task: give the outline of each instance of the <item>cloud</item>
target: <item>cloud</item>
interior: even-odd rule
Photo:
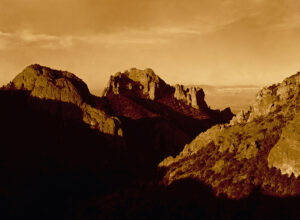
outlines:
[[[9,33],[1,32],[0,30],[0,50],[6,49],[9,42],[10,35]]]
[[[29,30],[21,30],[11,33],[0,32],[0,49],[7,49],[17,47],[30,47],[55,50],[58,49],[64,49],[69,48],[79,43],[92,45],[119,46],[142,45],[156,45],[165,44],[175,39],[198,36],[207,33],[211,29],[202,27],[201,29],[166,26],[164,27],[156,27],[145,29],[128,29],[119,31],[104,33],[97,33],[81,35],[67,35],[59,36],[42,33],[35,33]]]
[[[90,44],[103,44],[109,46],[119,46],[142,45],[155,45],[166,44],[178,39],[183,39],[193,37],[197,37],[208,33],[216,29],[216,27],[210,26],[203,27],[197,28],[192,28],[169,26],[160,26],[144,29],[128,29],[120,31],[107,33],[98,33],[90,35],[72,36],[73,40]]]
[[[50,35],[44,34],[34,34],[31,32],[27,30],[23,30],[23,31],[18,32],[19,38],[25,42],[31,43],[35,42],[44,41],[55,41],[59,39],[57,36]]]
[[[20,30],[22,31],[17,31],[13,33],[0,32],[0,49],[11,49],[22,46],[23,47],[30,47],[46,49],[51,49],[55,50],[56,49],[67,48],[73,46],[73,42],[71,37],[67,36],[59,36],[44,34],[36,34],[28,30]]]

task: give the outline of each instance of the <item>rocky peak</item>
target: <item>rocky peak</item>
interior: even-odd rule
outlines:
[[[80,79],[73,74],[66,71],[61,71],[55,70],[35,64],[27,67],[19,74],[14,78],[10,85],[19,90],[24,90],[31,91],[31,95],[35,97],[54,100],[59,101],[67,102],[79,105],[83,102],[88,102],[90,95],[87,85]]]
[[[144,70],[141,70],[134,68],[129,69],[122,73],[120,71],[113,76],[111,76],[109,83],[107,87],[104,91],[103,96],[107,96],[111,94],[123,94],[129,96],[136,96],[140,98],[148,98],[154,100],[163,96],[166,91],[172,88],[166,84],[160,77],[156,75],[152,69],[148,68]]]
[[[268,114],[277,110],[280,110],[283,105],[290,103],[294,101],[299,98],[300,86],[300,71],[298,73],[287,78],[280,83],[265,87],[257,93],[256,98],[255,104],[247,109],[240,112],[237,116],[232,119],[231,124],[240,123],[250,122],[259,117],[264,116]]]
[[[6,86],[6,89],[17,90],[25,90],[30,92],[30,96],[44,100],[51,100],[61,104],[66,103],[73,104],[82,110],[82,121],[88,124],[92,127],[104,133],[112,135],[122,135],[121,123],[118,118],[107,115],[103,110],[93,107],[91,104],[93,97],[90,93],[86,84],[80,79],[73,74],[66,71],[55,70],[36,64],[27,67],[13,79],[13,81]],[[52,106],[48,110],[55,114],[59,111],[63,118],[69,118],[78,119],[78,113],[70,111],[70,109],[64,111],[60,111],[61,107],[57,106]]]
[[[177,99],[182,101],[188,105],[190,105],[195,108],[198,109],[201,107],[205,107],[206,108],[207,106],[204,100],[204,96],[205,96],[203,89],[201,88],[190,86],[185,86],[176,84],[175,87],[174,97]]]
[[[103,96],[117,95],[120,94],[125,96],[142,98],[154,100],[158,100],[164,97],[173,98],[180,101],[193,108],[198,109],[207,109],[208,107],[204,99],[205,95],[203,89],[198,87],[178,85],[172,86],[169,85],[157,75],[156,75],[152,69],[141,70],[134,68],[124,71],[123,73],[119,72],[112,76],[111,77],[107,87],[104,91]]]

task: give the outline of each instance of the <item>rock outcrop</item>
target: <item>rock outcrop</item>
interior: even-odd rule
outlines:
[[[300,176],[300,114],[297,114],[294,119],[289,122],[286,127],[284,127],[281,135],[279,140],[276,144],[271,150],[268,157],[268,163],[270,167],[275,167],[281,170],[282,174],[295,175],[296,177]]]
[[[179,84],[175,85],[175,90],[174,97],[179,100],[181,100],[188,105],[190,105],[195,108],[198,109],[201,107],[203,108],[207,108],[207,106],[204,100],[204,97],[205,95],[203,90],[204,89],[191,86],[189,86],[177,85]]]
[[[231,124],[240,123],[252,122],[255,118],[262,117],[277,110],[289,102],[294,102],[298,99],[300,88],[300,71],[298,73],[292,76],[287,78],[281,83],[272,85],[272,86],[265,87],[257,93],[255,104],[247,109],[240,112],[231,122]]]
[[[139,157],[142,162],[152,160],[147,164],[157,165],[158,162],[168,155],[175,155],[179,153],[184,145],[189,142],[200,132],[206,130],[215,124],[228,122],[233,116],[229,108],[223,111],[213,110],[208,107],[204,99],[204,91],[200,88],[177,85],[174,87],[168,84],[150,69],[140,70],[133,68],[123,72],[119,72],[112,76],[101,98],[108,107],[110,114],[120,118],[124,127],[124,137],[130,142],[129,146],[139,146],[135,150],[135,152],[143,151]],[[142,142],[143,147],[140,147]]]
[[[298,195],[300,180],[295,179],[300,175],[299,169],[300,159],[300,136],[299,132],[300,110],[300,72],[294,75],[285,79],[282,83],[263,88],[257,95],[255,104],[233,118],[229,124],[217,125],[202,133],[189,144],[187,144],[182,152],[176,158],[168,157],[158,165],[165,170],[164,183],[168,185],[180,179],[190,178],[197,179],[212,186],[217,195],[223,194],[230,198],[238,198],[248,196],[254,188],[259,187],[265,192],[282,196],[291,195]]]
[[[172,88],[166,84],[160,77],[156,75],[152,69],[148,68],[144,70],[139,70],[135,68],[131,68],[123,73],[119,72],[112,76],[111,77],[108,86],[104,91],[103,96],[107,96],[110,94],[125,94],[128,96],[132,96],[142,98],[148,98],[152,100],[155,100],[166,94]]]
[[[120,120],[118,118],[110,116],[102,110],[92,106],[93,96],[91,95],[87,86],[84,82],[73,74],[66,71],[61,71],[55,70],[35,64],[36,65],[31,65],[26,68],[18,75],[14,78],[12,82],[7,85],[5,89],[24,90],[30,92],[30,96],[45,100],[51,100],[75,105],[81,109],[82,113],[81,120],[88,124],[93,128],[97,129],[101,132],[106,134],[122,136],[122,132]],[[72,113],[69,108],[67,111],[60,111],[63,117],[75,118],[78,119],[78,114]],[[55,107],[48,109],[57,112],[59,108]]]
[[[103,92],[103,96],[109,96],[113,94],[116,95],[121,94],[126,96],[135,97],[153,100],[158,100],[166,96],[170,95],[174,98],[196,109],[201,109],[208,108],[204,99],[205,94],[202,88],[195,87],[191,86],[175,85],[174,87],[167,84],[159,76],[155,74],[153,70],[148,68],[144,70],[140,70],[135,68],[131,68],[133,69],[127,70],[123,73],[119,72],[112,76],[111,77],[107,87]]]
[[[233,115],[229,107],[223,111],[209,109],[204,99],[205,95],[203,89],[198,87],[178,85],[173,86],[169,85],[157,75],[156,75],[152,69],[139,70],[133,67],[132,69],[124,71],[123,73],[119,72],[112,76],[106,88],[103,93],[103,97],[109,100],[112,111],[116,116],[125,116],[133,119],[137,119],[149,117],[157,117],[163,114],[168,115],[166,108],[188,117],[201,120],[206,119],[215,119],[217,123],[222,123],[227,122],[231,119]]]

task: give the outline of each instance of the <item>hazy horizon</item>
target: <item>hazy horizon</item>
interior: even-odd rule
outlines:
[[[279,82],[300,70],[299,60],[300,38],[300,2],[296,0],[251,0],[247,1],[229,0],[220,1],[214,0],[203,0],[171,1],[165,0],[143,1],[133,0],[129,1],[113,0],[80,0],[76,1],[66,0],[47,0],[43,1],[33,0],[1,0],[0,5],[1,18],[0,23],[0,85],[7,83],[27,66],[36,63],[57,69],[70,71],[83,79],[92,90],[104,88],[112,74],[134,67],[141,69],[150,68],[169,84],[194,84],[222,86],[245,85],[254,85],[263,86]]]

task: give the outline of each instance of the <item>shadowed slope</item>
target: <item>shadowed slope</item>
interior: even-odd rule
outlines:
[[[106,193],[127,182],[131,177],[130,170],[126,164],[126,160],[124,141],[119,137],[101,133],[96,129],[92,129],[85,123],[75,118],[65,118],[65,111],[72,112],[73,116],[82,117],[82,110],[73,104],[48,100],[43,100],[29,96],[27,91],[0,91],[1,106],[0,111],[0,129],[1,137],[0,160],[0,199],[5,205],[0,208],[2,218],[7,219],[17,219],[26,217],[32,219],[51,219],[63,216],[67,210],[66,202],[70,199],[70,195],[75,196],[81,196],[96,195]]]

